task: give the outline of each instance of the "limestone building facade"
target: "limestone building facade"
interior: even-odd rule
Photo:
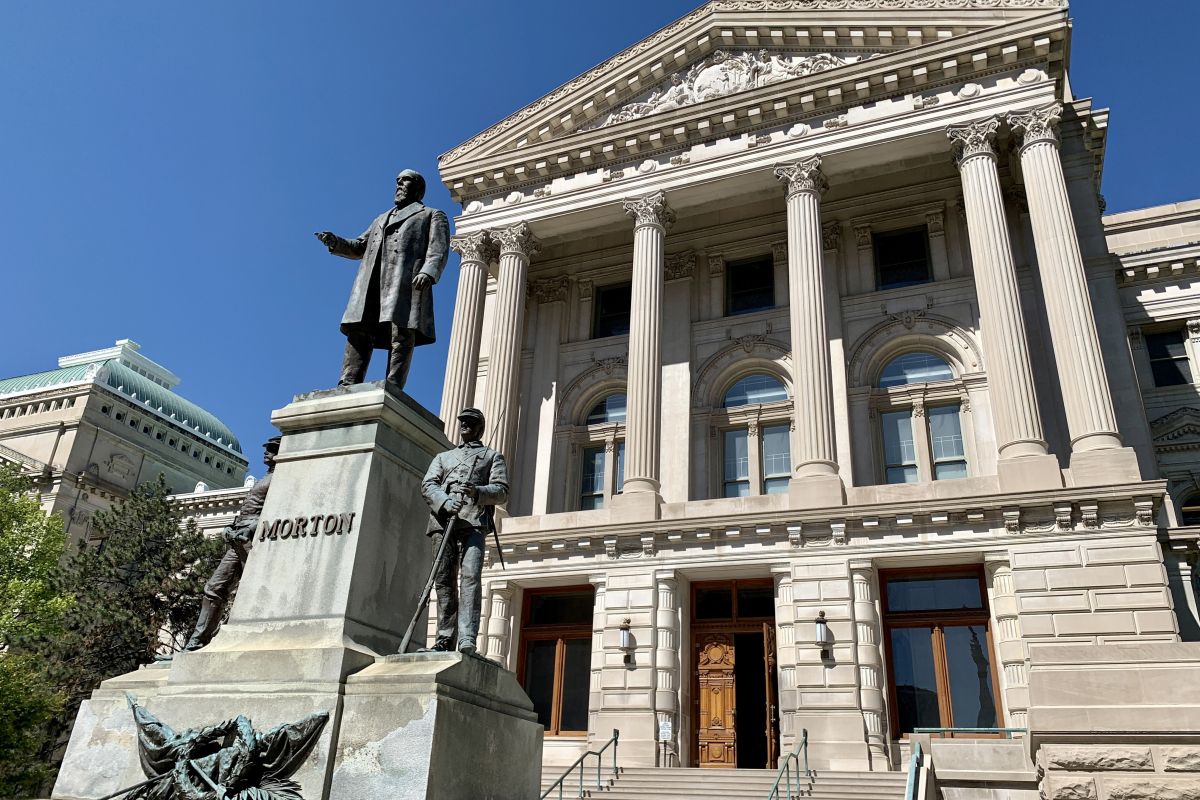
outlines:
[[[1200,307],[1192,288],[1200,207],[1195,204],[1102,217],[1101,180],[1109,113],[1076,93],[1068,77],[1071,30],[1067,5],[1050,0],[713,0],[441,156],[441,177],[461,207],[452,246],[462,259],[441,417],[478,405],[489,418],[488,443],[508,454],[516,480],[501,531],[506,569],[489,553],[481,651],[517,672],[546,724],[545,764],[563,766],[619,728],[623,760],[703,767],[770,767],[806,732],[818,770],[897,769],[919,728],[970,728],[1022,737],[1031,720],[1030,665],[1059,646],[1174,643],[1195,627],[1193,518],[1200,512],[1192,440],[1200,409],[1192,376],[1163,387],[1193,362]]]
[[[172,391],[181,380],[168,369],[141,354],[139,344],[125,338],[112,347],[60,358],[56,369],[0,380],[0,460],[12,463],[35,478],[45,511],[62,515],[69,537],[76,541],[89,537],[92,515],[127,496],[132,487],[163,475],[173,491],[190,493],[199,488],[225,489],[242,487],[248,465],[236,436],[218,418]]]

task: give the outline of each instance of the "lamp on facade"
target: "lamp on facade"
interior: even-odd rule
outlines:
[[[822,659],[830,659],[832,656],[832,645],[834,640],[825,617],[825,613],[822,609],[815,620],[815,643],[820,649],[820,654]]]
[[[631,618],[625,618],[619,627],[619,649],[623,651],[624,655],[624,663],[628,665],[633,663],[633,654],[636,650],[636,644],[630,629],[631,622]]]

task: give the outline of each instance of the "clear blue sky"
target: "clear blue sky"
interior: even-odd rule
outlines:
[[[254,466],[260,442],[272,433],[268,414],[299,392],[334,385],[344,344],[338,328],[355,263],[329,256],[311,234],[325,228],[353,236],[390,204],[394,174],[404,166],[420,170],[431,183],[426,203],[456,213],[437,177],[436,156],[696,7],[700,0],[492,1],[315,0],[193,3],[5,0],[0,6],[0,206],[6,343],[0,351],[0,378],[53,368],[57,356],[108,346],[121,337],[136,339],[145,353],[183,377],[178,392],[215,413],[240,436]],[[1113,109],[1104,188],[1111,212],[1200,196],[1194,33],[1200,15],[1190,3],[1076,0],[1072,77],[1075,91]],[[436,291],[439,343],[418,350],[407,390],[420,402],[437,412],[457,277],[454,255]],[[378,353],[369,378],[380,378],[384,353]]]

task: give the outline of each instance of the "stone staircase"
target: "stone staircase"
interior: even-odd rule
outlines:
[[[706,769],[635,767],[622,768],[620,777],[608,788],[596,791],[594,780],[595,772],[592,764],[590,787],[585,784],[586,797],[610,800],[695,800],[700,797],[715,800],[766,800],[777,775],[776,770],[720,770]],[[818,800],[903,800],[907,775],[902,772],[815,772],[811,793],[803,795]],[[563,787],[563,798],[576,798],[578,791],[578,777],[572,776]],[[542,791],[546,790],[562,773],[543,776]],[[558,800],[557,790],[546,800]],[[781,800],[787,797],[781,785]]]

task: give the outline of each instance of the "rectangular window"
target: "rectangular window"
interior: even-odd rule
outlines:
[[[915,443],[913,438],[911,410],[879,414],[883,438],[885,470],[885,482],[889,484],[910,483],[918,483],[918,472]]]
[[[958,405],[933,407],[928,409],[928,422],[934,480],[966,478],[968,474]]]
[[[604,504],[604,472],[605,450],[602,446],[584,448],[583,452],[581,473],[580,510],[590,510],[602,508]]]
[[[622,493],[625,475],[625,441],[618,441],[616,444],[615,461],[616,481],[614,489],[614,493]]]
[[[593,338],[601,338],[628,334],[631,303],[631,286],[627,284],[599,287],[595,290]]]
[[[1155,386],[1160,387],[1191,384],[1193,379],[1186,348],[1184,328],[1176,330],[1145,334],[1146,348],[1150,362]]]
[[[790,425],[765,426],[761,430],[763,489],[764,494],[787,493],[791,470],[790,447]]]
[[[521,633],[524,644],[518,668],[525,691],[533,702],[540,723],[545,726],[545,735],[586,735],[590,681],[592,620],[594,609],[594,590],[590,587],[571,587],[528,594]]]
[[[750,496],[749,468],[749,438],[747,429],[727,430],[724,435],[724,469],[723,473],[724,497],[739,497]]]
[[[750,313],[775,308],[775,291],[774,262],[772,257],[766,256],[756,258],[726,263],[726,316]]]
[[[929,246],[927,228],[923,226],[919,228],[873,234],[873,246],[876,269],[876,287],[881,290],[921,284],[931,281]]]

